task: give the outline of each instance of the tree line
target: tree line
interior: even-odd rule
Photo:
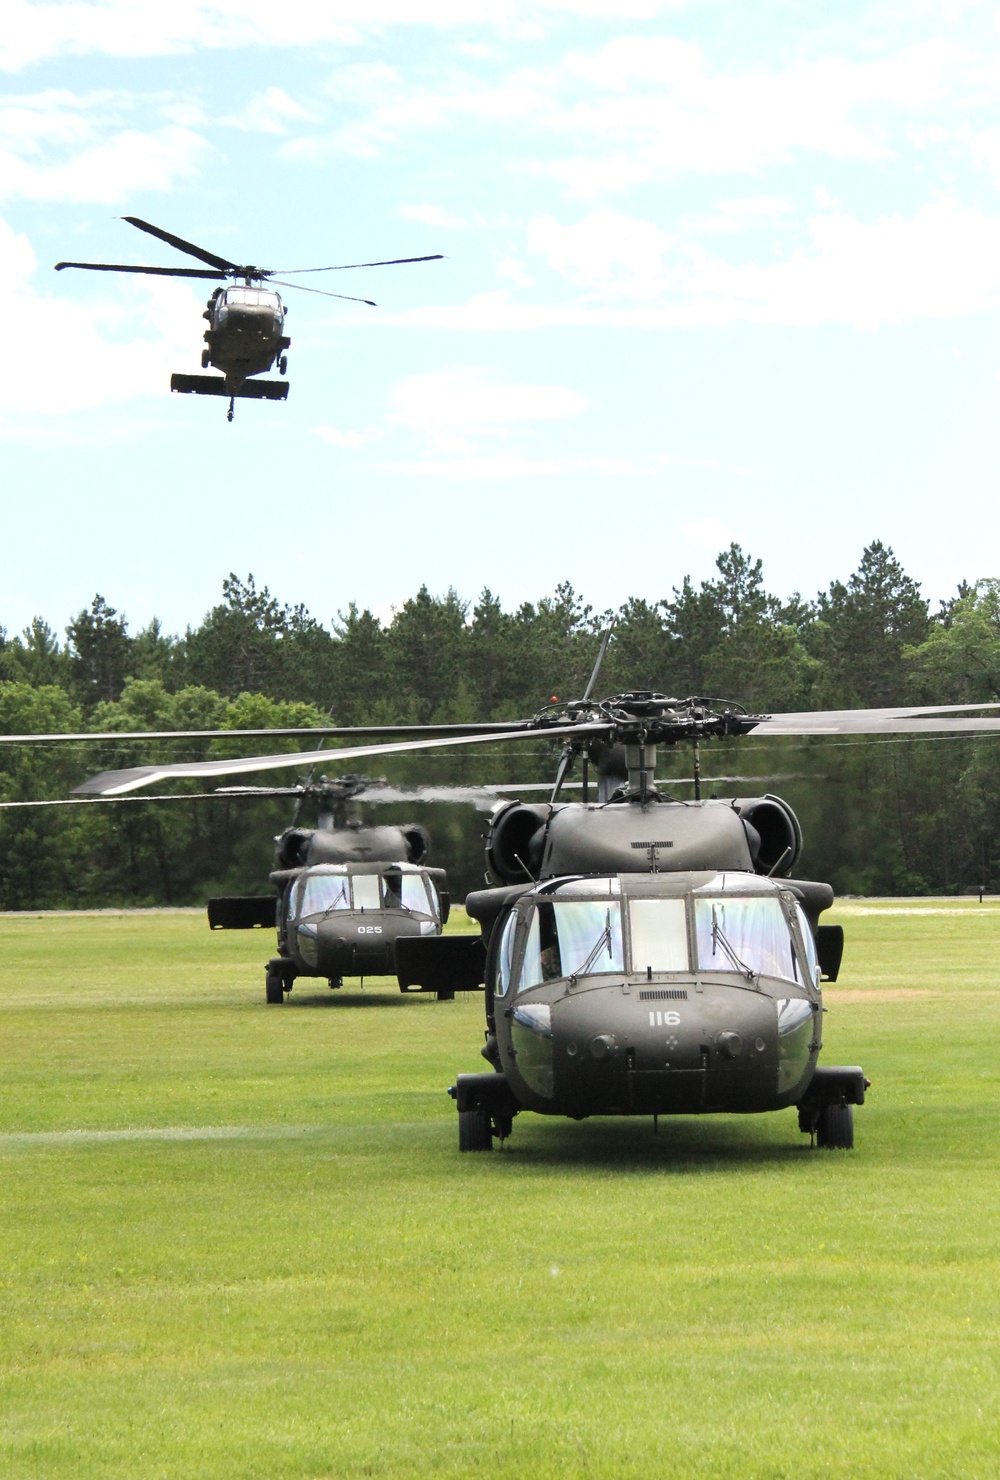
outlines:
[[[598,688],[609,693],[633,689],[731,698],[758,712],[1000,700],[1000,579],[963,583],[935,612],[887,545],[875,540],[862,553],[857,570],[809,599],[770,592],[761,565],[735,543],[717,557],[715,575],[697,584],[688,578],[659,600],[632,597],[615,612],[595,611],[569,584],[509,612],[488,589],[473,604],[452,590],[435,597],[423,586],[384,622],[353,604],[327,624],[232,573],[222,584],[222,598],[195,628],[170,636],[156,619],[138,631],[100,594],[59,633],[40,616],[18,635],[0,629],[0,733],[278,727],[288,725],[457,722],[529,716],[551,699],[582,694],[606,623],[616,621]],[[954,892],[994,884],[1000,868],[994,740],[768,741],[753,739],[703,756],[706,773],[783,777],[750,790],[779,790],[799,812],[807,832],[802,871],[854,893]],[[271,836],[290,820],[288,802],[193,801],[0,811],[0,908],[123,903],[198,903],[215,890],[256,892],[268,870]],[[150,761],[150,747],[124,742],[101,746],[2,747],[0,800],[59,798],[93,770]],[[552,776],[553,756],[522,747],[404,759],[378,767],[396,780],[528,781]],[[437,861],[453,869],[459,890],[482,881],[481,818],[455,807],[394,809],[429,823]],[[156,759],[240,753],[237,742],[163,742]],[[660,775],[684,777],[687,757],[667,754]]]

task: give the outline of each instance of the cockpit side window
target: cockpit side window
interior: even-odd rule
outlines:
[[[497,997],[504,997],[509,989],[512,973],[514,945],[517,921],[517,913],[512,910],[503,928],[498,948],[495,993]]]
[[[800,904],[795,900],[794,908],[806,956],[806,968],[803,974],[806,978],[809,985],[818,985],[821,977],[820,967],[814,937],[808,921]]]

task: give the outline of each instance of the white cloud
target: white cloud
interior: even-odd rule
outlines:
[[[375,470],[412,478],[429,478],[450,482],[515,481],[526,478],[543,478],[577,474],[619,477],[635,475],[650,475],[660,471],[660,465],[626,459],[599,457],[564,457],[534,458],[512,455],[470,455],[453,458],[393,463],[378,465]]]
[[[531,303],[502,291],[480,295],[459,306],[424,306],[383,320],[391,324],[483,332],[527,331],[572,326],[609,326],[648,329],[741,322],[798,326],[845,322],[861,328],[926,319],[948,319],[1000,307],[1000,219],[942,199],[906,217],[895,213],[867,223],[841,210],[821,212],[808,222],[805,240],[786,258],[736,263],[711,254],[697,239],[678,237],[675,247],[655,226],[601,213],[563,229],[544,217],[529,239],[558,274],[586,291],[582,301]],[[644,300],[639,308],[621,301],[628,298]]]
[[[151,133],[125,130],[93,148],[84,150],[65,164],[40,167],[5,151],[0,155],[0,198],[20,197],[33,200],[118,202],[141,190],[167,191],[179,178],[194,175],[209,149],[204,140],[189,130],[173,126]]]
[[[282,89],[277,87],[269,87],[264,93],[252,98],[240,112],[223,119],[225,123],[243,130],[280,135],[286,133],[290,123],[308,121],[312,116]]]
[[[534,279],[527,270],[523,262],[510,257],[505,257],[498,262],[496,268],[496,274],[499,279],[509,281],[522,288],[529,288],[534,286]]]
[[[16,198],[57,201],[118,201],[139,190],[167,190],[177,180],[195,173],[209,151],[203,137],[177,121],[145,131],[123,125],[136,101],[127,95],[111,93],[76,94],[52,89],[38,94],[8,97],[0,107],[0,199]],[[155,99],[162,112],[175,110],[176,99]]]
[[[46,3],[42,0],[7,0],[0,50],[0,68],[10,72],[53,56],[96,53],[122,57],[166,55],[199,49],[306,46],[324,41],[350,45],[391,25],[449,28],[481,24],[499,30],[538,29],[537,22],[548,14],[571,13],[580,15],[649,18],[669,7],[661,0],[423,0],[419,7],[408,0],[287,0],[280,7],[271,0],[173,0],[167,5],[150,4],[148,0],[77,0],[73,3]]]
[[[200,295],[186,283],[160,279],[122,279],[110,293],[84,303],[60,294],[58,278],[51,292],[39,291],[33,282],[38,262],[27,238],[0,220],[0,277],[4,282],[10,342],[18,351],[0,359],[0,403],[6,414],[50,417],[147,395],[169,396],[169,377],[174,370],[196,367],[200,335]],[[13,434],[22,435],[24,426],[8,426]]]
[[[369,427],[363,431],[339,429],[322,425],[314,429],[315,434],[328,444],[353,450],[362,446],[381,436],[381,431],[375,427]]]
[[[678,275],[664,266],[664,255],[676,244],[676,237],[651,223],[610,211],[593,212],[572,226],[563,226],[548,215],[530,223],[527,233],[528,251],[546,259],[553,268],[577,284],[605,291],[615,289],[635,298],[652,298],[660,295],[669,281]]]
[[[448,230],[466,229],[468,222],[462,218],[448,213],[438,207],[431,204],[416,205],[401,205],[399,212],[402,219],[413,221]]]
[[[390,396],[391,419],[424,435],[445,451],[466,452],[472,438],[501,435],[513,423],[569,419],[581,413],[588,403],[575,391],[556,386],[507,383],[498,380],[492,372],[481,367],[461,366],[411,377],[396,386]]]
[[[837,160],[882,161],[913,145],[913,132],[922,125],[921,110],[952,110],[955,119],[945,137],[967,129],[968,88],[973,74],[979,76],[985,96],[991,75],[972,55],[947,42],[931,41],[903,48],[883,59],[858,61],[835,57],[773,69],[714,70],[701,47],[667,36],[620,37],[595,51],[574,53],[555,65],[476,75],[457,72],[439,86],[415,85],[383,64],[361,64],[340,69],[331,83],[333,95],[368,111],[352,118],[335,137],[337,147],[358,155],[378,153],[405,139],[411,131],[447,128],[476,119],[494,129],[499,122],[532,133],[538,156],[511,165],[515,169],[560,179],[571,198],[587,199],[683,171],[723,174],[750,173],[809,152]],[[547,158],[541,137],[573,140],[574,152],[563,158]]]
[[[714,552],[727,548],[734,542],[741,543],[743,538],[718,519],[713,517],[706,517],[689,521],[682,526],[682,531],[686,539],[694,546]]]

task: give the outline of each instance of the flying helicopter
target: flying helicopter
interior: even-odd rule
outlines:
[[[442,254],[304,269],[267,269],[237,264],[132,215],[123,220],[208,266],[201,268],[175,268],[139,265],[72,262],[57,262],[55,270],[73,269],[213,280],[220,278],[234,282],[214,288],[202,316],[208,323],[201,359],[202,369],[214,368],[222,372],[222,377],[176,373],[171,377],[171,392],[229,397],[227,420],[233,422],[235,398],[286,400],[288,392],[287,380],[253,380],[276,364],[281,378],[287,373],[287,352],[292,340],[283,332],[287,309],[271,284],[376,307],[371,300],[333,293],[299,283],[284,281],[289,276],[441,260]]]
[[[486,851],[492,888],[469,895],[465,908],[480,923],[485,959],[487,1072],[459,1074],[450,1092],[457,1103],[460,1151],[485,1151],[510,1134],[515,1116],[525,1111],[582,1119],[591,1115],[643,1115],[757,1113],[796,1107],[800,1129],[822,1147],[848,1149],[854,1144],[853,1106],[863,1104],[869,1080],[860,1066],[822,1066],[822,981],[836,981],[843,949],[842,930],[818,923],[834,896],[826,883],[790,878],[803,838],[792,808],[775,795],[703,799],[698,751],[701,740],[761,736],[986,732],[1000,729],[999,703],[755,715],[733,702],[639,691],[593,700],[593,677],[583,700],[550,704],[530,718],[491,725],[389,727],[364,733],[408,737],[340,749],[338,760],[507,740],[548,739],[563,748],[548,803],[503,802],[493,814]],[[217,776],[315,763],[328,751],[152,766],[100,774],[77,789],[86,796],[121,796],[168,778]],[[401,939],[395,956],[413,983],[459,982],[441,936]],[[692,746],[694,797],[679,801],[655,785],[657,747]],[[584,763],[582,802],[559,801],[575,760]],[[589,796],[589,767],[597,770],[597,800]]]

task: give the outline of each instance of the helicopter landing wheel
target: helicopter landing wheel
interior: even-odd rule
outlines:
[[[269,1005],[281,1005],[284,1001],[284,980],[281,974],[268,967],[266,973],[265,983],[266,1001]]]
[[[816,1125],[816,1138],[818,1147],[826,1149],[852,1149],[854,1144],[853,1109],[852,1105],[825,1105],[819,1113]]]
[[[437,1001],[453,1001],[455,997],[455,992],[452,990],[439,990],[436,994]]]
[[[458,1112],[459,1126],[459,1152],[488,1151],[492,1150],[493,1144],[491,1121],[489,1113],[479,1108]]]
[[[202,368],[208,368],[210,363],[210,352],[207,348],[202,351],[201,358],[201,362]]]
[[[331,990],[341,989],[343,982],[343,977],[342,976],[332,976],[328,978],[328,983]]]
[[[277,363],[277,367],[280,375],[284,376],[287,371],[287,357],[282,354]]]

